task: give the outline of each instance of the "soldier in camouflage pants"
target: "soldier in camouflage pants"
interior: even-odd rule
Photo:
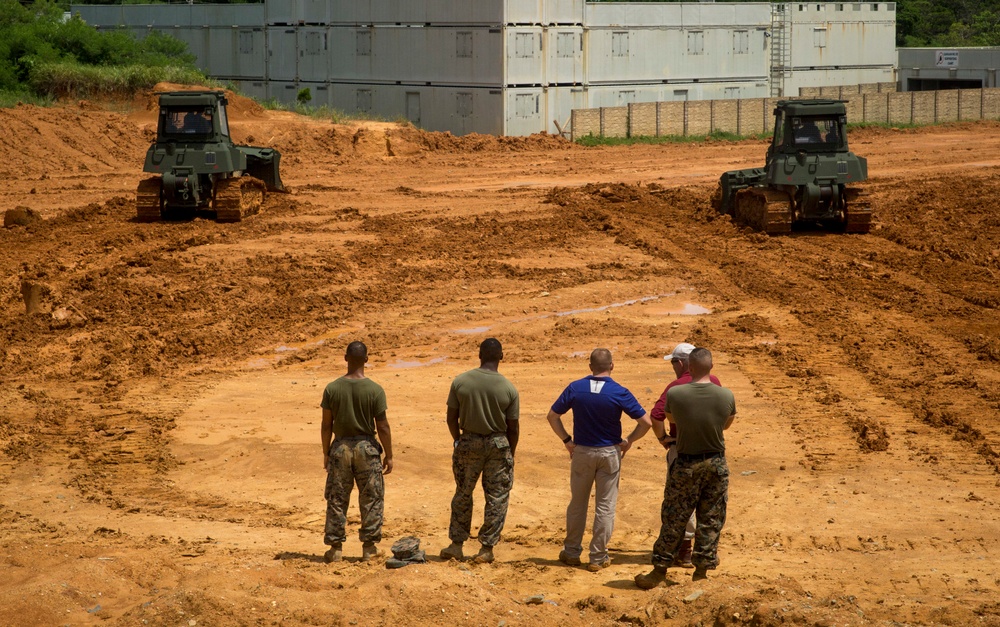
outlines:
[[[661,529],[653,550],[653,565],[665,569],[673,564],[673,553],[680,541],[691,512],[696,509],[697,525],[692,562],[698,569],[715,569],[718,565],[717,549],[721,532],[726,519],[729,472],[724,454],[705,459],[677,458],[670,469],[661,510]]]
[[[327,514],[323,541],[330,546],[343,543],[346,539],[346,514],[353,487],[356,481],[359,489],[359,507],[361,515],[360,541],[379,543],[382,536],[384,501],[384,483],[382,471],[381,449],[373,437],[360,436],[335,440],[330,451],[330,460],[324,496],[327,500]]]
[[[363,543],[361,561],[368,561],[378,555],[377,543],[381,540],[384,503],[384,474],[389,474],[393,468],[391,432],[386,414],[387,404],[384,389],[364,374],[368,358],[367,347],[360,340],[349,343],[345,355],[347,373],[327,385],[322,396],[321,442],[323,449],[323,464],[327,474],[324,495],[327,501],[327,512],[323,540],[330,547],[323,556],[327,563],[342,561],[347,510],[353,485],[358,484],[361,519],[360,539]]]
[[[692,561],[695,568],[692,581],[707,579],[707,571],[719,565],[717,550],[721,531],[726,520],[729,471],[725,455],[724,431],[730,428],[736,416],[736,403],[732,391],[711,381],[712,353],[703,347],[690,351],[689,362],[692,382],[672,387],[666,393],[665,418],[678,426],[677,457],[669,468],[661,513],[661,528],[653,550],[653,571],[635,576],[635,584],[642,589],[652,589],[664,582],[667,569],[672,563],[692,510],[696,511],[697,523]]]
[[[447,402],[446,422],[453,441],[453,471],[456,484],[449,530],[450,545],[440,551],[442,559],[464,560],[463,544],[470,536],[474,491],[481,475],[485,499],[484,521],[478,537],[482,547],[473,560],[478,563],[492,563],[494,559],[493,548],[498,542],[505,522],[513,479],[513,462],[519,438],[519,395],[512,383],[499,373],[498,368],[503,356],[502,344],[495,338],[487,338],[481,343],[479,353],[480,367],[458,375],[452,382]]]
[[[505,434],[482,435],[464,432],[455,447],[453,458],[453,471],[456,483],[456,492],[452,501],[452,513],[448,537],[454,542],[462,543],[470,537],[471,522],[473,513],[473,494],[481,475],[485,496],[484,521],[478,535],[481,544],[488,547],[495,546],[499,541],[505,522],[513,479],[513,455]]]

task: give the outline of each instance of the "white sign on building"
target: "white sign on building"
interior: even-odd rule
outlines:
[[[936,67],[953,68],[957,68],[959,65],[959,52],[956,50],[938,50],[936,52],[935,63]]]

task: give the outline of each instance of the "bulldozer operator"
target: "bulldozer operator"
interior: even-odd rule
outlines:
[[[166,132],[172,134],[208,134],[212,133],[212,111],[191,110],[182,114],[179,112],[171,114],[168,118]]]
[[[795,144],[808,144],[821,143],[824,141],[820,130],[817,126],[814,120],[808,119],[803,122],[796,119],[793,123],[794,137]]]
[[[183,133],[206,134],[212,133],[212,112],[209,110],[205,111],[190,111],[185,115],[183,123]]]

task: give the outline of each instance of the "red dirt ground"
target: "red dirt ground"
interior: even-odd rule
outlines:
[[[762,164],[766,144],[756,141],[587,149],[553,138],[454,137],[391,124],[337,125],[235,102],[230,115],[236,140],[279,148],[288,195],[269,195],[262,212],[237,225],[204,221],[135,223],[133,197],[155,118],[143,96],[125,111],[84,103],[0,110],[0,209],[29,206],[45,218],[32,226],[0,229],[0,600],[3,624],[300,625],[658,625],[1000,624],[997,505],[1000,500],[1000,282],[1000,123],[852,132],[852,148],[868,158],[876,228],[866,236],[809,232],[773,239],[738,227],[712,212],[708,200],[721,171]],[[611,567],[597,574],[558,563],[568,492],[568,459],[543,416],[566,382],[586,374],[586,355],[598,345],[614,351],[617,377],[649,408],[671,375],[663,356],[681,340],[712,348],[718,376],[735,392],[740,413],[727,439],[733,477],[718,569],[707,582],[691,583],[688,571],[671,570],[668,586],[643,593],[631,581],[648,567],[665,477],[664,453],[650,435],[625,457]],[[369,375],[386,387],[397,467],[387,478],[385,542],[414,533],[432,556],[445,545],[452,482],[444,405],[450,378],[476,365],[475,346],[488,334],[505,342],[503,370],[521,390],[523,424],[510,512],[495,565],[437,561],[394,571],[361,562],[354,505],[344,564],[323,564],[319,392],[343,370],[343,346],[362,338],[373,351]],[[26,316],[20,290],[22,280],[43,284],[42,313]]]

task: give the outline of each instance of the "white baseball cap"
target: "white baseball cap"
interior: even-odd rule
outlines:
[[[689,343],[681,343],[676,346],[671,354],[664,357],[665,360],[671,360],[676,359],[687,360],[690,354],[696,347]]]

